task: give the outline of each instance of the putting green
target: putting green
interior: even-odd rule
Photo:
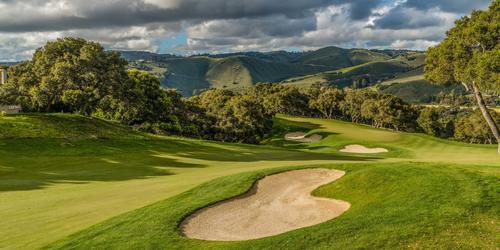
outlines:
[[[266,142],[270,145],[251,145],[219,143],[171,137],[157,137],[136,133],[119,125],[72,115],[26,115],[0,117],[0,222],[0,249],[38,248],[101,222],[100,228],[107,227],[105,220],[135,209],[144,216],[148,216],[143,207],[179,194],[207,181],[220,177],[249,171],[298,166],[337,166],[342,163],[362,163],[362,167],[373,161],[383,165],[392,162],[439,162],[434,165],[425,165],[427,170],[445,166],[450,169],[456,169],[452,163],[463,163],[455,171],[472,171],[476,174],[484,174],[486,178],[498,177],[499,163],[495,145],[472,145],[442,140],[419,134],[396,133],[338,121],[284,117],[276,118],[276,134]],[[233,190],[220,190],[224,195],[208,196],[202,199],[185,197],[195,191],[184,193],[183,197],[192,201],[187,210],[173,211],[179,215],[214,201],[246,191],[243,185]],[[369,147],[384,147],[389,149],[389,153],[363,156],[341,153],[337,150],[348,144],[360,144]],[[290,130],[321,134],[324,139],[318,142],[300,143],[285,141],[284,134]],[[242,180],[249,185],[265,172],[255,174],[232,177],[224,180]],[[109,229],[110,234],[102,237],[127,237]],[[145,228],[155,221],[145,221],[144,227],[135,227],[136,230],[153,230]],[[110,246],[120,247],[116,241],[109,241]],[[71,241],[74,246],[85,247],[79,242]],[[470,194],[475,198],[479,189]],[[464,190],[470,187],[464,181]],[[215,182],[207,185],[220,185]],[[404,163],[409,167],[415,165]]]

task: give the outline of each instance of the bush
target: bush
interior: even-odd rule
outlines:
[[[480,110],[474,110],[476,111],[466,113],[459,116],[456,123],[454,136],[458,140],[471,143],[485,143],[492,144],[496,142],[495,138],[488,125],[484,119]],[[500,116],[497,112],[490,111],[493,117],[497,124],[500,123]]]
[[[430,107],[422,110],[417,120],[419,127],[427,134],[438,137],[443,138],[449,138],[454,136],[455,124],[456,115],[460,112],[456,109],[452,108],[442,108],[444,107],[436,108]]]

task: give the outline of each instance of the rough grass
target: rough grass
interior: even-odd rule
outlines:
[[[0,117],[0,164],[0,248],[13,249],[29,249],[38,248],[101,222],[101,224],[53,245],[80,248],[119,248],[220,247],[248,247],[261,248],[282,246],[320,248],[330,244],[341,247],[351,244],[358,247],[373,245],[395,246],[396,239],[414,246],[444,246],[431,234],[418,243],[417,237],[423,236],[422,231],[440,229],[445,224],[448,213],[452,212],[452,219],[469,211],[462,209],[480,200],[482,212],[470,218],[474,223],[465,222],[447,231],[437,231],[444,239],[475,243],[480,232],[489,238],[491,227],[498,227],[497,219],[488,207],[497,202],[499,165],[495,145],[472,145],[437,139],[419,134],[398,133],[339,121],[288,117],[277,117],[274,135],[264,142],[271,145],[250,145],[219,143],[172,137],[156,137],[135,132],[118,124],[72,115],[52,115],[24,115]],[[385,226],[364,229],[364,214],[375,216],[375,210],[362,208],[356,216],[331,221],[318,226],[263,240],[228,244],[193,241],[180,237],[172,223],[199,207],[245,191],[255,179],[283,167],[304,166],[325,166],[349,170],[349,175],[342,179],[342,190],[330,189],[339,197],[351,202],[364,199],[376,201],[367,191],[380,184],[380,196],[388,196],[397,212],[397,206],[408,201],[414,191],[418,196],[412,205],[425,208],[428,204],[426,196],[450,201],[450,207],[438,207],[438,213],[433,215],[427,210],[417,216],[418,211],[398,219],[395,212],[385,223],[380,217],[367,217],[376,222],[383,221]],[[366,156],[337,152],[345,144],[388,147],[389,153]],[[325,139],[315,143],[297,143],[284,141],[283,136],[288,130],[322,134]],[[209,183],[169,200],[165,200],[218,177],[265,169],[275,169],[229,177]],[[365,177],[355,174],[364,172],[381,176],[366,188],[361,185]],[[430,220],[404,228],[399,220],[413,222],[422,217],[444,220],[435,224]],[[405,181],[407,171],[416,175],[415,183]],[[461,190],[457,197],[470,197],[459,205],[453,189]],[[398,188],[399,195],[391,199],[391,192]],[[426,183],[427,177],[435,173],[437,177]],[[318,194],[328,196],[327,190],[320,189]],[[491,246],[491,241],[484,242],[477,246]],[[108,219],[127,212],[131,213],[103,222]],[[461,231],[463,240],[453,236]],[[420,189],[411,186],[421,181]],[[493,221],[489,229],[484,223]],[[376,209],[386,208],[383,202]],[[349,162],[362,164],[340,165]],[[352,237],[361,237],[355,243]],[[402,229],[402,233],[395,233],[396,229]],[[433,162],[427,164],[409,162]],[[467,179],[468,174],[476,179]],[[391,231],[393,222],[397,226]]]

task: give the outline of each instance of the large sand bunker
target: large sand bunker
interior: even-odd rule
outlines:
[[[340,150],[341,152],[352,153],[362,153],[366,154],[379,153],[389,152],[387,149],[383,148],[368,148],[364,146],[360,145],[348,145],[341,149]]]
[[[349,203],[344,201],[324,198],[312,197],[311,192],[318,187],[331,182],[343,176],[345,172],[337,170],[319,169],[306,169],[302,170],[296,170],[268,176],[257,182],[249,192],[229,200],[221,202],[203,209],[188,217],[181,225],[181,230],[187,237],[206,240],[231,241],[255,239],[279,234],[296,229],[314,225],[334,218],[340,215],[350,207]]]
[[[285,140],[301,142],[316,142],[321,140],[322,138],[322,136],[317,134],[309,135],[311,136],[306,137],[304,132],[293,132],[285,135]]]

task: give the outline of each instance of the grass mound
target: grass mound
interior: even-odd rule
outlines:
[[[55,138],[78,139],[130,139],[139,138],[144,136],[128,127],[120,124],[93,118],[70,114],[27,114],[29,115],[19,114],[21,115],[4,116],[0,117],[0,139],[15,138]]]

